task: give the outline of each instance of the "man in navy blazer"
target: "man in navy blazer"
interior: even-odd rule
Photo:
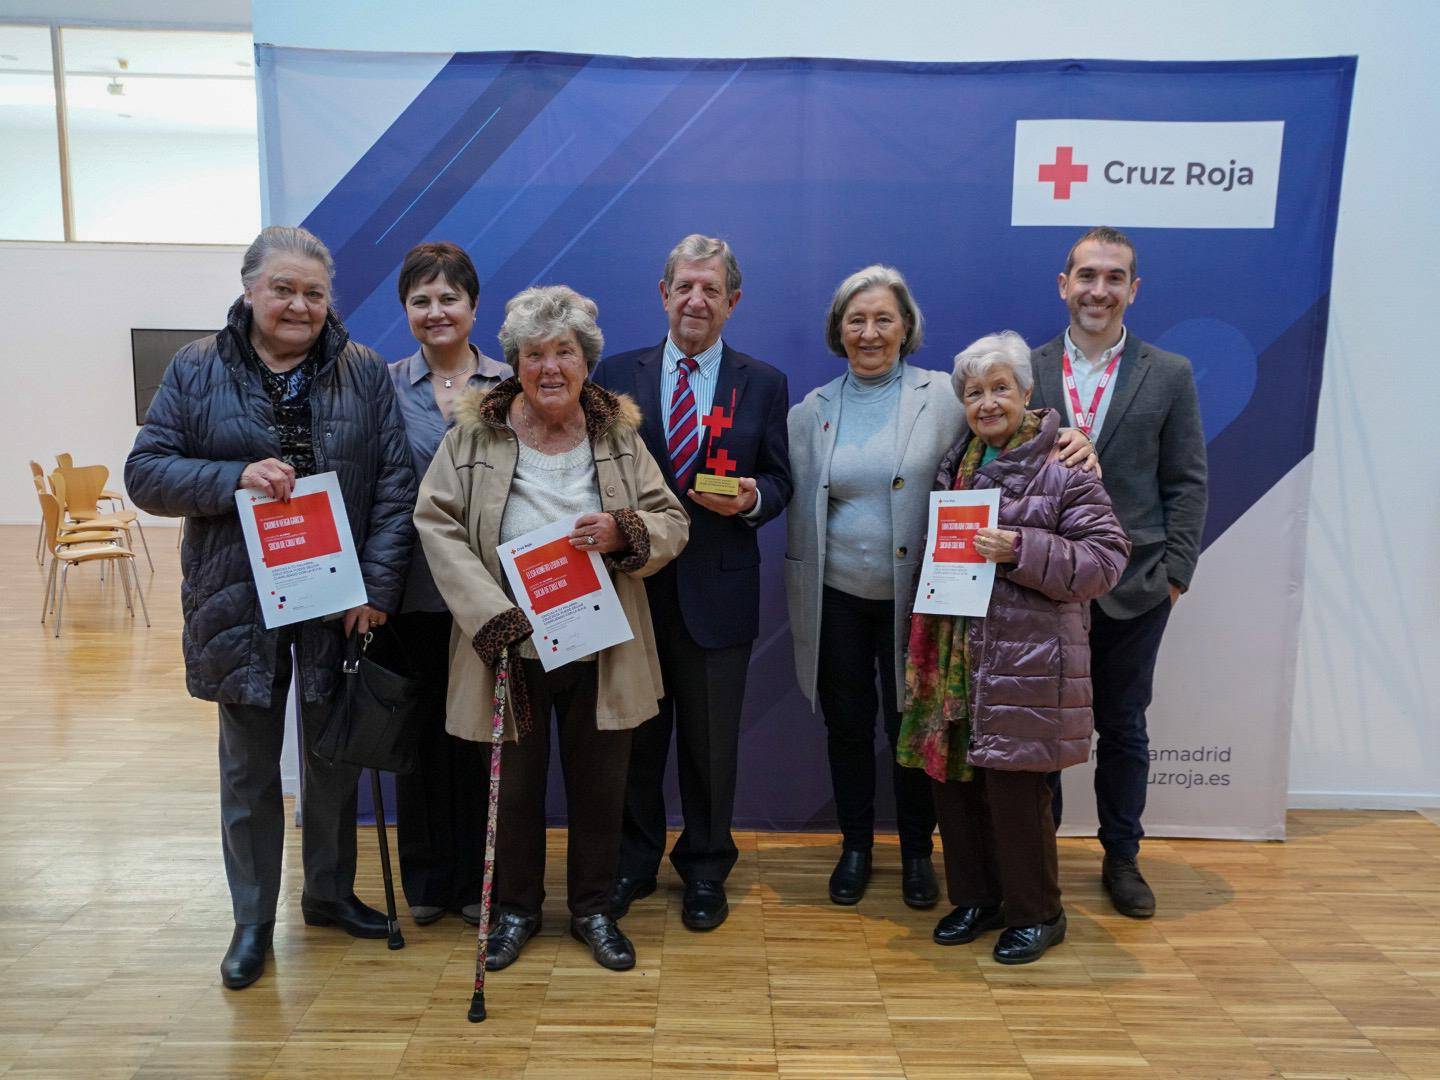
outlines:
[[[1098,227],[1084,234],[1072,247],[1057,285],[1070,313],[1069,329],[1031,354],[1035,385],[1030,406],[1057,408],[1094,441],[1113,508],[1132,543],[1132,555],[1117,587],[1091,605],[1090,651],[1096,745],[1095,793],[1103,860],[1102,881],[1116,909],[1129,917],[1148,918],[1155,912],[1155,897],[1137,866],[1149,772],[1147,714],[1159,645],[1172,607],[1189,587],[1198,557],[1207,508],[1206,444],[1191,365],[1186,358],[1164,351],[1127,332],[1123,318],[1139,287],[1134,245],[1114,228]],[[1057,783],[1056,819],[1061,808]]]
[[[740,270],[726,241],[692,233],[670,252],[659,288],[670,329],[661,344],[605,358],[591,377],[597,384],[632,397],[641,408],[644,441],[692,518],[689,542],[678,558],[646,582],[666,694],[657,715],[633,732],[619,867],[611,898],[613,917],[622,918],[631,903],[653,892],[667,837],[662,780],[674,727],[684,827],[669,857],[685,885],[681,919],[692,930],[714,929],[729,914],[724,882],[738,855],[731,832],[741,712],[751,648],[758,633],[759,569],[758,527],[780,514],[791,496],[786,419],[789,402],[786,376],[771,366],[730,348],[721,339],[722,328],[740,300]],[[733,496],[697,492],[692,485],[696,471],[707,471],[708,429],[700,426],[697,452],[695,419],[733,407],[732,426],[720,430],[713,451],[725,451],[739,476],[740,492]]]

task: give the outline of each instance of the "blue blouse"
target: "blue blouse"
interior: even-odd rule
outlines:
[[[442,439],[451,425],[445,420],[436,402],[429,368],[422,351],[418,349],[412,356],[389,364],[388,368],[401,411],[417,479],[423,479]],[[444,612],[448,609],[433,580],[421,546],[418,541],[415,545],[400,611]],[[472,344],[471,349],[476,358],[476,371],[467,379],[467,387],[491,388],[512,375],[510,366],[486,356]]]

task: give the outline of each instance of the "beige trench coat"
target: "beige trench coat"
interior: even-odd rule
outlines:
[[[433,575],[455,621],[451,639],[446,728],[452,734],[471,741],[490,742],[494,673],[471,646],[482,626],[516,606],[501,584],[505,577],[496,552],[501,522],[517,462],[518,444],[505,419],[519,383],[511,378],[488,393],[473,391],[456,402],[454,427],[446,434],[421,484],[414,521]],[[688,540],[689,520],[638,433],[640,413],[633,401],[586,382],[581,397],[594,454],[602,510],[634,509],[649,534],[649,559],[641,566],[625,571],[612,570],[612,579],[634,638],[598,653],[596,727],[602,730],[632,729],[657,713],[664,691],[643,579],[674,559]],[[515,739],[514,714],[506,717],[505,739]]]

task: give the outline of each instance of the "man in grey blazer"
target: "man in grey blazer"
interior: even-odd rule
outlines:
[[[1172,606],[1189,586],[1198,557],[1207,504],[1206,445],[1190,361],[1143,342],[1124,328],[1124,315],[1139,287],[1133,243],[1116,229],[1101,227],[1089,231],[1073,245],[1057,284],[1070,315],[1069,329],[1031,354],[1036,381],[1031,407],[1054,407],[1095,441],[1108,494],[1134,548],[1128,566],[1115,590],[1091,604],[1091,671],[1097,739],[1095,785],[1100,838],[1105,853],[1101,878],[1117,910],[1130,917],[1147,918],[1154,914],[1155,899],[1137,864],[1150,762],[1146,718],[1159,646]],[[1060,803],[1057,783],[1055,808],[1058,823]]]

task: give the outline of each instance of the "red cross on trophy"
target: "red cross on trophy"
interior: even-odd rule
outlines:
[[[733,496],[739,495],[739,477],[727,475],[737,470],[738,464],[722,446],[718,449],[715,445],[723,431],[733,427],[737,393],[733,387],[729,411],[716,404],[700,421],[709,433],[706,448],[705,466],[709,471],[696,474],[694,485],[696,491]]]

